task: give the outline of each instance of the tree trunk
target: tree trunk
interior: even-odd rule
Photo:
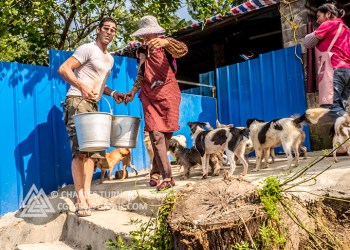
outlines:
[[[256,238],[259,231],[259,227],[267,217],[260,202],[258,194],[256,190],[256,186],[246,181],[236,180],[215,180],[200,183],[194,186],[190,186],[181,193],[175,204],[173,212],[169,216],[169,224],[173,234],[173,239],[174,249],[226,249],[231,249],[234,244],[242,241],[251,242],[251,238]]]

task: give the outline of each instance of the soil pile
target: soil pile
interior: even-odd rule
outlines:
[[[174,238],[174,249],[231,249],[234,242],[239,242],[242,240],[249,241],[257,235],[260,226],[267,216],[259,199],[259,195],[256,190],[256,186],[246,181],[233,179],[235,180],[215,180],[203,182],[187,188],[180,192],[179,196],[172,212],[169,216],[169,222]]]
[[[232,249],[236,243],[248,242],[252,248],[252,242],[256,243],[256,249],[349,249],[350,241],[350,204],[349,200],[324,199],[319,201],[305,204],[296,196],[290,197],[284,196],[282,202],[277,206],[281,217],[277,223],[272,221],[267,214],[261,201],[256,186],[246,181],[238,179],[215,180],[202,182],[195,185],[190,185],[179,193],[175,203],[173,211],[169,214],[168,222],[173,235],[173,249]],[[262,225],[276,225],[281,234],[286,239],[277,245],[273,243],[267,246],[263,239]]]

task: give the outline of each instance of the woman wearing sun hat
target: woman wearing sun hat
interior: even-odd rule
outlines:
[[[188,50],[185,44],[173,38],[163,36],[166,30],[159,25],[157,19],[153,16],[148,15],[141,18],[139,25],[139,29],[131,35],[141,37],[146,45],[136,51],[139,64],[138,73],[133,89],[125,95],[125,103],[132,101],[136,93],[141,89],[139,96],[141,100],[143,107],[145,122],[145,131],[149,133],[154,153],[154,158],[150,175],[150,186],[157,186],[157,190],[167,189],[175,185],[169,160],[167,155],[167,151],[173,132],[179,130],[179,109],[181,97],[181,93],[175,76],[176,70],[176,63],[174,59],[184,56]],[[160,175],[164,180],[160,184]]]

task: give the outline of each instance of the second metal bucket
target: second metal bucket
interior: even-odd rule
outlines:
[[[110,141],[111,146],[116,147],[135,148],[137,143],[137,140],[140,124],[141,119],[139,117],[129,116],[123,116],[119,115],[121,116],[112,116],[111,135],[111,143]]]

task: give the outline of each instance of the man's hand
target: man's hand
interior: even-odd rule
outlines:
[[[164,38],[161,38],[157,37],[159,38],[154,38],[147,43],[149,50],[151,50],[151,51],[158,48],[164,48],[168,46],[169,45],[169,41],[168,40]]]
[[[132,90],[125,94],[124,103],[127,104],[127,103],[132,101],[134,98],[134,97],[138,90],[137,88],[133,88]]]
[[[114,92],[113,97],[114,99],[117,103],[118,104],[122,103],[124,101],[125,97],[125,95],[121,93],[118,92]]]
[[[93,99],[99,94],[97,93],[91,88],[90,87],[83,84],[81,84],[81,89],[80,89],[82,93],[82,97],[88,99]]]

